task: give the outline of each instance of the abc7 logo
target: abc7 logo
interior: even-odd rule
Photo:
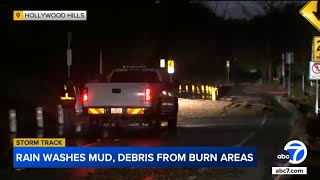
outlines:
[[[285,164],[285,163],[289,162],[290,158],[290,155],[288,151],[284,150],[282,150],[282,151],[278,153],[276,159],[277,157],[278,162]]]
[[[280,163],[284,163],[283,164],[288,162],[292,164],[299,164],[303,162],[306,159],[307,155],[307,149],[305,145],[300,141],[296,140],[292,140],[285,145],[284,150],[280,151],[277,155],[277,159]]]

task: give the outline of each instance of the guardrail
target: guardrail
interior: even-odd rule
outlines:
[[[195,99],[200,99],[213,100],[213,101],[217,100],[220,96],[219,91],[221,86],[216,85],[198,84],[183,84],[179,85],[179,96],[180,98]]]
[[[63,109],[61,105],[58,105],[57,108],[57,115],[58,131],[58,135],[61,136],[63,135],[64,131],[65,124],[65,120],[67,121],[71,120],[66,118],[68,118],[72,115],[69,114],[72,112],[67,112],[69,111]],[[41,138],[42,136],[43,138],[44,130],[44,119],[45,119],[42,107],[37,107],[35,110],[35,116],[37,131],[37,137]],[[18,127],[17,117],[18,117],[17,113],[15,109],[10,109],[8,113],[9,117],[9,132],[12,134],[9,136],[15,138],[18,130],[17,126]],[[78,123],[75,123],[75,131],[76,133],[80,133],[81,131],[81,126],[80,122],[76,122]]]

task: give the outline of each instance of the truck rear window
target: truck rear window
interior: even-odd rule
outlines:
[[[159,83],[160,81],[157,73],[152,71],[121,71],[119,72],[114,72],[111,77],[110,82],[117,83]]]

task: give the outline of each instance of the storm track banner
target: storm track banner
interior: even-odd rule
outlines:
[[[249,167],[253,168],[257,166],[256,148],[250,147],[14,147],[13,154],[13,161],[14,168],[108,168],[126,168],[130,167],[143,168],[178,168],[187,167],[191,168],[210,167]]]

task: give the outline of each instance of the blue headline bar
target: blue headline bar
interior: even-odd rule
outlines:
[[[191,168],[210,167],[257,167],[256,148],[248,147],[165,147],[55,147],[51,148],[43,147],[15,147],[13,151],[13,161],[14,168],[126,168],[130,167],[143,168],[172,168],[187,167]]]

